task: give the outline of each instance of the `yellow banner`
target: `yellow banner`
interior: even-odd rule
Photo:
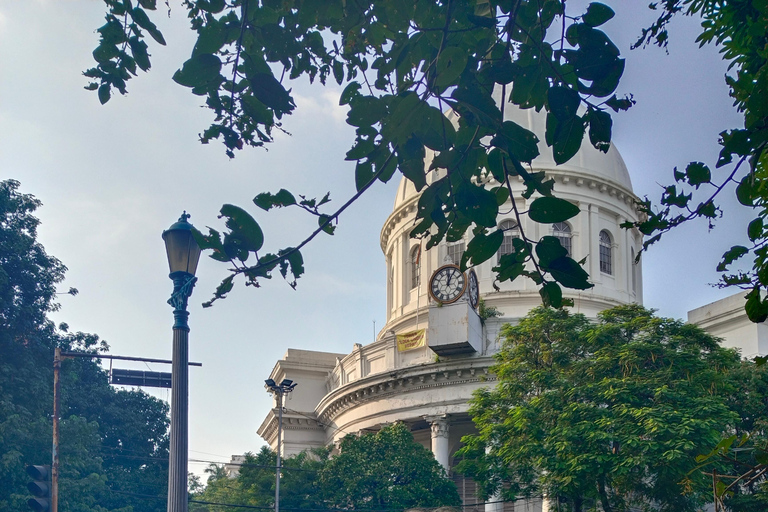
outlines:
[[[401,352],[412,350],[426,346],[426,342],[425,329],[418,330],[396,335],[398,351]]]

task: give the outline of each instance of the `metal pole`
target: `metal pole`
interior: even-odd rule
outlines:
[[[280,486],[281,455],[281,442],[282,420],[282,415],[283,407],[282,403],[283,393],[282,388],[276,392],[278,403],[278,421],[277,444],[277,454],[276,477],[275,506],[275,512],[279,512]]]
[[[189,330],[188,321],[187,300],[197,279],[185,272],[171,273],[174,284],[174,292],[169,302],[174,308],[172,371],[171,415],[167,512],[188,512],[188,507],[188,364],[189,360],[188,349],[188,336]]]
[[[50,512],[58,512],[58,485],[59,463],[59,428],[60,406],[60,387],[61,351],[58,347],[55,350],[53,367],[54,371],[53,402],[53,416],[52,455],[51,478],[50,505]]]

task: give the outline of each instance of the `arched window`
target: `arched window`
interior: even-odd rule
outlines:
[[[631,248],[631,259],[630,264],[631,274],[631,278],[632,290],[635,294],[637,290],[637,270],[636,257],[634,248]]]
[[[612,275],[612,239],[610,234],[605,229],[599,233],[599,249],[600,271],[607,274]]]
[[[504,232],[502,243],[498,251],[498,257],[499,259],[504,255],[514,253],[513,238],[519,238],[519,230],[516,222],[512,220],[504,220],[499,224],[498,228]]]
[[[463,255],[465,251],[465,244],[463,240],[453,243],[449,243],[447,247],[447,258],[452,264],[459,265],[461,261]]]
[[[553,224],[553,236],[557,238],[562,246],[565,248],[569,256],[571,255],[572,249],[571,229],[569,225],[563,222]]]
[[[411,288],[415,288],[419,286],[420,280],[420,268],[421,246],[415,246],[410,253],[410,261]]]

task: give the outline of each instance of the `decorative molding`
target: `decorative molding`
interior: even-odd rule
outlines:
[[[352,382],[338,388],[324,398],[315,410],[321,424],[330,424],[341,414],[366,403],[401,395],[405,392],[415,392],[435,388],[457,386],[482,382],[495,382],[497,377],[489,372],[489,368],[494,362],[493,358],[488,356],[468,359],[445,364],[432,363],[383,374],[378,374]]]

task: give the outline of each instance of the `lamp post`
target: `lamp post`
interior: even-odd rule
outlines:
[[[276,384],[274,380],[270,378],[265,381],[267,388],[277,397],[278,413],[277,448],[276,453],[277,457],[276,470],[275,511],[279,512],[280,484],[281,458],[281,443],[282,423],[283,401],[284,395],[293,391],[297,384],[289,379],[283,379],[280,384]]]
[[[189,332],[187,304],[197,278],[195,274],[201,251],[192,234],[193,226],[186,220],[191,216],[184,212],[176,223],[163,233],[162,237],[165,242],[170,271],[169,277],[173,280],[174,289],[168,303],[174,308],[171,413],[168,493],[167,512],[188,512],[187,482],[188,456],[188,335]]]

